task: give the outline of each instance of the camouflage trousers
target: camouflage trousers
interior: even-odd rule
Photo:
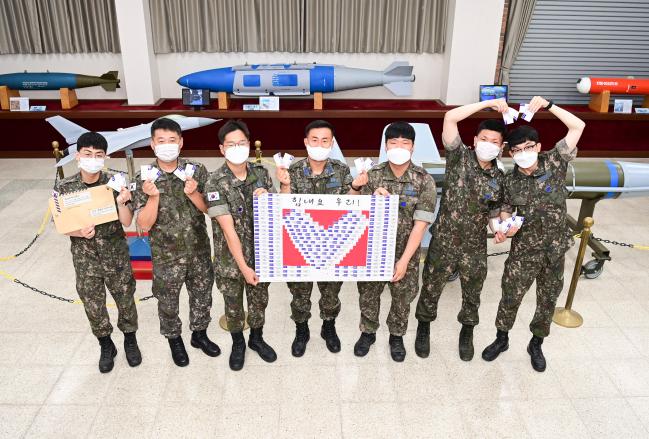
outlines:
[[[406,333],[410,311],[410,304],[415,298],[418,292],[419,266],[418,261],[416,265],[409,265],[406,274],[403,279],[395,283],[387,282],[357,282],[361,315],[359,328],[362,332],[375,333],[379,329],[380,298],[387,283],[391,294],[391,305],[386,321],[390,335],[402,336]]]
[[[135,284],[129,259],[119,266],[106,271],[100,268],[95,270],[91,267],[75,267],[76,277],[76,288],[83,305],[93,333],[97,337],[109,336],[113,331],[106,305],[106,287],[114,299],[118,312],[118,328],[125,333],[137,331],[138,327],[138,319],[137,310],[134,300]]]
[[[416,309],[416,317],[418,321],[429,322],[434,321],[437,317],[438,302],[449,277],[458,269],[461,284],[462,296],[462,305],[457,317],[461,324],[474,326],[479,323],[479,316],[480,296],[484,281],[487,275],[487,257],[485,253],[479,254],[453,254],[449,252],[437,251],[431,246],[428,252],[422,275],[422,286]]]
[[[160,333],[168,338],[175,338],[181,335],[182,324],[179,315],[179,298],[182,285],[186,286],[189,298],[190,320],[190,328],[193,332],[207,329],[211,320],[210,313],[212,302],[212,286],[214,279],[211,258],[209,253],[201,253],[182,258],[171,262],[153,265],[153,274],[152,293],[158,301],[158,312],[160,323]]]
[[[541,261],[523,261],[510,258],[506,260],[502,281],[502,297],[499,304],[496,320],[497,330],[508,331],[513,327],[518,309],[524,296],[536,279],[536,308],[534,316],[529,326],[532,333],[539,337],[545,337],[549,335],[551,323],[557,300],[563,288],[563,281],[565,257],[551,261],[545,258]]]
[[[239,332],[243,330],[244,326],[244,318],[243,294],[245,288],[248,312],[248,316],[247,321],[250,328],[259,328],[263,326],[265,322],[265,310],[268,304],[268,291],[269,283],[260,283],[255,286],[246,283],[243,278],[229,278],[218,276],[215,276],[216,286],[223,295],[225,304],[225,313],[229,331],[232,332]]]
[[[313,288],[313,282],[287,282],[288,287],[293,297],[291,303],[292,319],[297,323],[302,323],[309,320],[311,316],[311,295]],[[339,294],[342,286],[342,282],[317,282],[318,288],[320,292],[319,309],[320,307],[320,318],[323,320],[332,320],[336,318],[340,312],[341,304],[339,298]]]

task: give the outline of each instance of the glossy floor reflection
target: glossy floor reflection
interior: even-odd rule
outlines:
[[[525,348],[530,336],[527,326],[534,310],[534,291],[526,296],[510,339],[510,349],[493,363],[485,363],[478,354],[492,340],[504,256],[489,258],[489,275],[482,294],[481,323],[475,331],[476,359],[465,364],[457,356],[459,282],[450,283],[442,296],[438,320],[431,327],[432,348],[430,358],[423,360],[414,355],[414,309],[406,341],[408,353],[405,363],[397,364],[390,359],[385,324],[379,331],[377,341],[366,358],[355,358],[352,349],[358,335],[358,295],[354,284],[345,284],[341,293],[342,311],[337,324],[343,347],[339,354],[330,354],[319,336],[320,319],[311,319],[311,339],[304,357],[297,359],[289,354],[295,328],[289,317],[290,296],[285,284],[272,284],[264,336],[279,354],[278,362],[268,365],[248,349],[244,371],[232,373],[227,366],[231,337],[217,326],[224,300],[214,287],[213,322],[208,332],[225,353],[213,359],[190,347],[188,329],[184,334],[191,364],[183,369],[173,366],[165,339],[159,335],[155,300],[138,304],[140,327],[138,336],[144,360],[141,366],[129,369],[123,354],[121,333],[113,334],[119,351],[113,372],[102,376],[97,370],[99,347],[88,326],[82,306],[51,300],[5,279],[0,279],[0,437],[153,437],[355,438],[506,437],[649,437],[649,252],[612,246],[612,260],[598,279],[580,281],[574,306],[584,317],[584,325],[576,330],[554,326],[544,346],[549,368],[542,375],[532,370]],[[15,253],[31,240],[42,218],[53,177],[52,160],[0,160],[0,257]],[[0,269],[38,288],[67,297],[76,298],[69,243],[50,226],[32,249],[16,260],[0,263]],[[649,245],[648,198],[602,201],[597,207],[593,233],[604,238]],[[576,253],[575,247],[568,254],[565,274],[568,283]],[[137,297],[150,295],[151,281],[137,284]],[[184,291],[180,314],[187,329],[187,299]],[[382,324],[387,314],[389,293],[383,294]],[[202,160],[212,171],[220,162],[214,159]],[[124,161],[115,159],[109,166],[125,170]],[[569,207],[574,214],[578,203],[570,201]],[[566,286],[558,303],[565,302]],[[489,252],[502,250],[490,244]]]

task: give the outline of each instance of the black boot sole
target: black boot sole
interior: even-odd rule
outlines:
[[[113,370],[114,366],[114,361],[112,361],[106,369],[106,367],[102,368],[100,365],[99,368],[100,373],[107,373]],[[117,350],[115,346],[113,346],[112,356],[113,360],[115,358],[117,354]]]
[[[419,349],[416,343],[414,347],[416,355],[421,358],[428,358],[430,354],[430,341],[428,341],[428,349]]]
[[[535,371],[539,372],[543,372],[546,370],[546,366],[540,367],[538,367],[531,361],[532,366]],[[531,351],[528,344],[527,351],[530,356],[532,356]]]
[[[303,356],[306,350],[306,346],[307,346],[310,339],[309,335],[304,342],[304,348],[300,351],[296,352],[295,345],[295,340],[293,343],[291,347],[291,352],[294,357],[298,358]]]
[[[229,365],[230,369],[233,371],[239,371],[243,369],[245,362],[245,350],[244,348],[243,354],[243,358],[242,358],[240,363],[237,363],[233,364],[232,361],[232,355],[230,356]]]
[[[131,361],[128,357],[128,356],[126,357],[128,365],[131,367],[135,367],[139,366],[142,362],[141,353],[139,358],[134,361]]]
[[[507,344],[504,349],[499,350],[497,354],[492,358],[485,358],[484,353],[484,351],[482,355],[483,360],[490,362],[493,361],[498,358],[498,356],[502,353],[507,351],[509,347]]]
[[[216,352],[210,352],[206,350],[203,346],[196,342],[192,339],[190,342],[191,346],[197,349],[200,349],[202,352],[211,357],[216,357],[220,355],[221,353],[220,349]]]
[[[461,347],[459,347],[458,351],[460,359],[463,361],[468,362],[472,360],[474,356],[475,353],[472,341],[471,343],[468,347],[468,348],[467,352],[463,352]]]
[[[332,353],[337,353],[341,351],[341,344],[339,340],[338,341],[336,345],[332,346],[328,341],[324,334],[324,330],[321,330],[321,331],[320,335],[323,340],[325,340],[327,349]]]
[[[248,347],[252,350],[256,352],[262,360],[268,363],[272,363],[276,361],[277,357],[276,352],[275,353],[273,349],[273,354],[270,356],[266,356],[262,355],[261,350],[256,344],[248,342]]]
[[[354,355],[358,357],[365,357],[369,352],[371,347],[375,342],[377,340],[373,340],[368,346],[366,351],[362,352],[358,352],[356,345],[354,347]]]

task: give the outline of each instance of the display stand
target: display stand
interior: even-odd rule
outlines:
[[[60,88],[60,94],[61,106],[63,110],[68,110],[73,108],[78,105],[78,102],[75,90],[66,88]]]
[[[0,108],[3,110],[10,110],[10,97],[20,97],[20,92],[17,90],[13,90],[5,86],[0,86]]]

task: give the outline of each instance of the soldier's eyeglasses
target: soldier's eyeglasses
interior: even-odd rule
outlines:
[[[513,155],[524,151],[531,151],[537,144],[537,142],[536,142],[532,144],[525,145],[522,147],[514,148],[510,148],[510,151]]]
[[[250,143],[249,141],[241,141],[237,143],[231,142],[225,143],[223,146],[226,148],[234,147],[236,146],[243,147],[247,147],[251,144]]]

